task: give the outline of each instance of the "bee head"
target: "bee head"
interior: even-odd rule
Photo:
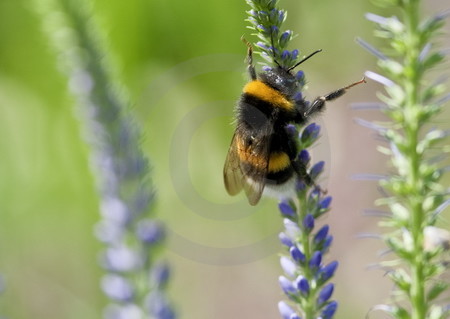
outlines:
[[[288,70],[279,66],[268,70],[264,72],[259,75],[262,81],[266,83],[270,86],[279,91],[283,93],[287,96],[291,96],[295,94],[299,89],[299,84],[295,76]]]
[[[277,66],[278,67],[270,69],[265,72],[260,74],[261,80],[286,95],[292,97],[298,92],[300,88],[300,84],[299,80],[296,76],[291,73],[291,71],[304,62],[316,54],[322,51],[321,49],[315,51],[304,58],[298,62],[294,65],[288,68],[281,66],[275,59],[274,61]]]

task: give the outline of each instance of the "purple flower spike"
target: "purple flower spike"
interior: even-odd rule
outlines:
[[[325,197],[322,188],[317,184],[317,179],[324,170],[324,162],[312,162],[312,158],[309,148],[319,139],[321,127],[314,123],[285,123],[283,132],[287,138],[292,140],[293,149],[299,148],[295,157],[290,155],[297,174],[295,181],[295,194],[289,194],[287,199],[282,197],[278,204],[278,208],[283,219],[284,228],[279,234],[279,238],[284,250],[283,254],[280,258],[280,263],[284,274],[278,278],[281,288],[290,300],[288,304],[281,301],[278,306],[283,319],[322,318],[322,313],[329,304],[333,286],[327,286],[327,281],[334,273],[338,263],[323,268],[322,260],[329,248],[332,238],[328,224],[315,228],[320,217],[328,212],[331,202],[331,197]],[[246,0],[250,7],[247,20],[251,23],[250,28],[254,30],[260,42],[254,47],[270,67],[263,67],[263,77],[279,79],[280,68],[290,73],[291,77],[281,78],[281,85],[285,82],[288,98],[299,112],[298,117],[306,116],[305,112],[311,107],[311,102],[306,100],[302,90],[306,82],[304,71],[293,71],[295,65],[302,59],[300,53],[297,49],[287,50],[289,43],[293,36],[293,31],[283,29],[282,23],[286,17],[286,13],[278,8],[278,0]],[[325,314],[329,314],[333,310],[332,306]],[[309,175],[304,177],[303,171]]]
[[[328,283],[320,292],[317,300],[317,304],[320,306],[322,305],[329,300],[332,294],[334,289],[334,285],[332,283]]]
[[[322,312],[322,318],[325,319],[331,319],[336,311],[338,306],[338,303],[335,301],[331,301],[325,308]]]

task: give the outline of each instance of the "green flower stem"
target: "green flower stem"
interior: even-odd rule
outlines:
[[[394,299],[394,305],[383,307],[392,317],[400,319],[448,318],[449,312],[447,308],[438,305],[434,300],[449,287],[438,278],[446,270],[439,259],[445,250],[444,243],[450,235],[447,231],[435,227],[437,211],[446,205],[445,200],[448,195],[444,186],[439,183],[444,170],[440,169],[439,164],[428,160],[436,150],[435,145],[443,142],[447,134],[441,130],[427,128],[428,132],[424,134],[424,128],[429,126],[429,122],[442,108],[441,95],[445,89],[442,85],[430,84],[426,76],[428,71],[436,67],[444,58],[442,53],[433,49],[435,35],[442,26],[445,14],[437,15],[421,22],[420,0],[379,0],[382,4],[402,11],[402,20],[395,17],[383,17],[368,13],[367,18],[378,25],[376,34],[387,41],[390,46],[389,54],[362,44],[379,58],[378,64],[386,76],[368,72],[368,76],[384,85],[386,89],[387,95],[380,94],[380,99],[386,103],[385,113],[392,120],[384,125],[379,125],[379,133],[389,141],[391,148],[384,153],[391,155],[391,163],[398,171],[380,184],[392,195],[389,199],[379,200],[379,204],[388,204],[392,213],[391,218],[379,223],[392,229],[384,238],[389,248],[396,254],[397,260],[382,262],[382,265],[390,268],[389,276],[396,286],[395,298],[405,297],[410,303],[409,309]],[[391,267],[398,264],[398,270]]]
[[[405,87],[406,98],[405,111],[406,118],[405,132],[406,144],[408,147],[409,160],[410,162],[408,176],[411,192],[408,197],[412,215],[411,234],[415,259],[414,257],[411,261],[411,302],[412,306],[411,319],[421,319],[425,318],[426,312],[425,285],[423,247],[423,228],[425,213],[422,208],[422,204],[425,199],[422,195],[427,192],[423,188],[423,184],[420,179],[420,164],[422,161],[421,155],[417,151],[417,147],[419,139],[420,119],[417,115],[420,111],[420,107],[418,97],[420,91],[421,69],[418,62],[420,53],[419,49],[421,46],[418,28],[419,20],[419,1],[413,0],[409,1],[405,1],[405,13],[404,17],[407,32],[405,44],[406,48],[405,68],[406,72]]]

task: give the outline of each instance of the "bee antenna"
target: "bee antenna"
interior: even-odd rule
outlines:
[[[292,70],[316,54],[322,51],[322,49],[318,49],[320,50],[317,50],[307,56],[301,60],[293,66],[291,67],[287,70],[288,72]]]

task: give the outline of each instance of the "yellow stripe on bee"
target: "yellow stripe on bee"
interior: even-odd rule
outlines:
[[[272,153],[270,156],[268,168],[269,173],[270,172],[277,172],[289,167],[291,162],[289,157],[286,153],[282,152],[278,152],[276,153]]]
[[[279,91],[258,80],[255,80],[248,83],[244,87],[243,92],[249,94],[258,98],[275,106],[289,110],[293,109],[294,104],[290,101]]]
[[[248,163],[252,165],[257,169],[262,170],[266,168],[266,165],[268,165],[267,169],[270,173],[281,171],[286,168],[290,166],[291,161],[288,155],[284,152],[277,152],[270,154],[269,159],[269,163],[267,163],[266,159],[262,156],[253,151],[249,147],[245,147],[244,142],[240,137],[236,137],[237,151],[238,156],[241,161]]]

